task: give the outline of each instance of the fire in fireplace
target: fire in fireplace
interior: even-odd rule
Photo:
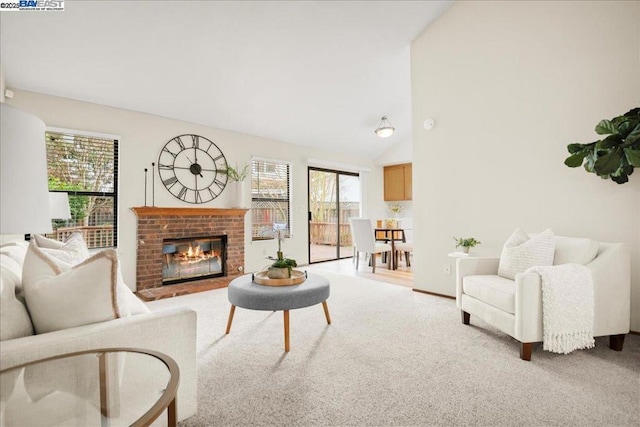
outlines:
[[[163,257],[162,280],[163,285],[168,285],[207,278],[226,276],[226,259],[227,235],[173,239],[163,239]]]

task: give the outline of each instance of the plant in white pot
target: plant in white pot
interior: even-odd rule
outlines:
[[[277,225],[274,228],[274,237],[276,237],[278,241],[278,245],[277,258],[270,258],[275,262],[267,269],[267,276],[271,279],[282,279],[291,277],[292,268],[297,266],[295,259],[284,258],[282,250],[282,244],[284,240],[286,230]]]
[[[456,237],[452,238],[455,240],[456,244],[456,249],[459,247],[463,248],[461,249],[463,253],[469,253],[470,248],[472,248],[476,246],[481,243],[481,242],[472,237],[468,238],[454,238]]]
[[[235,168],[229,165],[225,168],[217,171],[227,175],[228,179],[233,182],[233,198],[232,207],[237,207],[241,208],[244,207],[244,188],[243,181],[247,178],[249,171],[249,164],[246,164],[240,169],[236,163]]]

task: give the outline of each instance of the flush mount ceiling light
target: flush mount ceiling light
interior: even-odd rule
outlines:
[[[391,136],[393,133],[395,129],[388,120],[386,116],[383,116],[379,125],[375,132],[377,136],[385,138]]]

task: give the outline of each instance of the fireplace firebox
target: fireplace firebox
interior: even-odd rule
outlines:
[[[196,237],[173,239],[163,239],[162,285],[169,285],[210,278],[226,276],[227,235],[216,236]]]

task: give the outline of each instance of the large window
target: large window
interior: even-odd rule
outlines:
[[[252,177],[251,183],[252,207],[252,240],[259,240],[273,239],[273,229],[277,227],[286,229],[286,236],[290,238],[290,167],[288,163],[270,160],[258,160],[254,159],[251,163]]]
[[[72,132],[50,130],[45,133],[47,150],[48,180],[50,192],[68,192],[71,218],[59,219],[52,219],[54,232],[50,237],[63,240],[74,232],[82,232],[89,248],[108,247],[117,247],[117,204],[118,140],[109,138],[76,134]]]

